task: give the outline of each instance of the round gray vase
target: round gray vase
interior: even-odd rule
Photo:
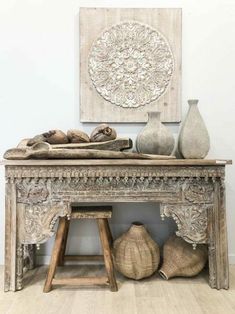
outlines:
[[[161,112],[157,111],[148,112],[148,121],[145,127],[141,131],[138,135],[136,141],[136,148],[139,153],[153,154],[164,155],[170,155],[174,148],[174,138],[170,131],[162,124],[160,120],[160,116]]]
[[[198,159],[205,158],[209,150],[210,146],[210,141],[208,132],[206,126],[200,113],[198,107],[198,100],[192,99],[193,100],[188,100],[189,108],[188,112],[180,132],[178,144],[179,153],[180,152],[184,158],[193,159]]]

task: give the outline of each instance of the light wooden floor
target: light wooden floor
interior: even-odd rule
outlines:
[[[226,314],[235,313],[235,265],[230,267],[230,289],[218,291],[210,288],[207,283],[207,274],[204,273],[194,278],[188,279],[179,278],[166,281],[155,275],[148,279],[140,281],[128,280],[119,275],[118,280],[119,292],[111,292],[106,288],[96,288],[92,287],[88,288],[63,287],[57,288],[46,294],[42,292],[43,284],[45,279],[46,267],[40,267],[33,271],[27,273],[25,280],[25,288],[21,291],[15,293],[11,292],[3,293],[3,267],[0,267],[0,314],[81,314],[150,314],[155,313],[159,314],[163,313],[198,314],[202,313],[219,314]],[[102,266],[66,266],[70,275],[91,275],[104,273]],[[58,275],[64,276],[64,269],[60,269]]]

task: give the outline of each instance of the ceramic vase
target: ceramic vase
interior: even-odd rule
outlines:
[[[160,118],[160,114],[159,110],[154,112],[148,112],[148,121],[146,125],[140,133],[138,134],[136,142],[136,148],[139,153],[153,154],[162,155],[170,155],[174,148],[174,138],[170,131],[161,123]]]
[[[163,278],[168,280],[170,278],[179,276],[186,277],[191,277],[197,275],[204,267],[207,261],[207,255],[208,257],[207,249],[206,245],[197,245],[196,249],[192,248],[192,244],[188,243],[181,238],[176,236],[171,236],[166,242],[163,247],[163,263],[159,273]]]
[[[126,232],[120,237],[114,241],[114,263],[117,270],[125,276],[136,280],[147,277],[151,276],[157,269],[159,264],[160,258],[160,254],[159,247],[155,241],[153,240],[143,224],[139,223],[133,223],[127,232]]]
[[[198,100],[188,100],[189,108],[187,115],[180,132],[178,146],[179,151],[184,158],[191,159],[200,159],[205,158],[209,150],[210,146],[210,141],[208,132],[206,126],[200,113],[198,107]]]

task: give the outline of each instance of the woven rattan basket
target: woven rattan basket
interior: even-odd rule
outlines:
[[[197,275],[204,267],[207,261],[207,245],[198,245],[196,249],[193,249],[192,245],[188,243],[181,238],[176,236],[173,236],[168,239],[164,245],[163,250],[163,263],[159,273],[164,279],[168,279],[174,277],[180,276],[185,277],[189,277]]]
[[[113,254],[114,252],[114,261],[116,269],[121,273],[127,277],[138,280],[139,279],[151,276],[157,269],[159,264],[160,256],[159,248],[156,242],[153,240],[143,224],[139,223],[133,223],[128,231],[124,233],[121,237],[115,240]]]

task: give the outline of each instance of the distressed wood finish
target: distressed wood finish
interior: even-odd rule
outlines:
[[[28,161],[22,160],[4,160],[0,162],[0,165],[11,166],[54,166],[98,166],[110,166],[114,165],[123,166],[123,165],[128,166],[184,166],[212,166],[227,165],[232,164],[232,160],[216,159],[217,160],[211,159],[181,159],[159,160],[139,160],[127,159],[121,160],[103,159],[99,160],[95,159],[81,159],[75,160],[66,159],[64,160],[26,160]]]
[[[58,266],[64,266],[65,258],[66,246],[68,235],[70,223],[70,219],[65,219],[65,227],[64,231],[63,236],[61,247],[59,254],[58,262]]]
[[[227,241],[227,230],[226,219],[225,188],[224,179],[216,182],[214,189],[214,205],[210,211],[208,211],[208,242],[210,243],[209,250],[209,275],[210,285],[219,289],[229,286],[229,279],[228,274],[229,270],[228,265],[228,257],[227,250],[228,252]]]
[[[111,233],[109,227],[108,220],[112,215],[112,206],[78,206],[76,207],[72,207],[72,212],[68,217],[71,219],[95,219],[97,222],[103,254],[103,258],[107,274],[107,277],[100,277],[64,278],[54,278],[57,265],[63,266],[66,255],[65,255],[67,236],[68,236],[69,224],[64,216],[60,219],[53,250],[51,255],[51,259],[43,291],[47,293],[52,289],[52,285],[86,285],[109,284],[111,291],[117,291],[118,289],[115,277],[111,249]],[[96,256],[91,260],[100,260],[100,256]],[[81,260],[85,260],[90,256],[82,256]],[[76,257],[76,260],[80,260],[78,256],[73,256],[72,261]],[[67,260],[71,260],[70,256]]]
[[[55,144],[51,145],[52,150],[53,149],[63,149],[61,148],[68,149],[95,149],[104,150],[121,151],[125,149],[127,149],[132,148],[133,144],[131,139],[129,138],[116,138],[118,139],[111,140],[104,142],[97,142],[77,143],[59,144]],[[27,148],[28,146],[29,139],[23,139],[17,146],[17,148]]]
[[[47,293],[47,292],[51,291],[52,287],[52,283],[55,273],[57,264],[58,264],[61,248],[63,237],[66,227],[66,219],[65,217],[61,217],[59,223],[58,230],[56,234],[56,237],[54,245],[53,252],[51,256],[50,264],[46,279],[44,287],[43,292]]]
[[[64,260],[67,261],[103,261],[104,259],[103,255],[66,255],[65,257],[64,255]]]
[[[89,285],[87,286],[94,285],[109,285],[108,279],[109,278],[104,276],[102,277],[88,277],[72,278],[66,279],[68,278],[53,279],[53,284],[56,285],[74,285],[78,286],[80,285],[84,286]]]
[[[216,160],[166,160],[162,161],[132,160],[34,160],[20,161],[5,161],[6,179],[6,231],[5,254],[5,291],[11,290],[13,291],[22,289],[23,267],[23,245],[39,244],[47,241],[54,233],[54,225],[59,217],[71,216],[71,205],[80,202],[159,202],[161,206],[161,218],[170,217],[174,219],[178,227],[177,234],[196,248],[197,243],[208,243],[209,251],[209,283],[212,288],[228,288],[228,266],[225,198],[225,165],[232,161]],[[109,242],[113,241],[110,237]]]
[[[147,111],[161,110],[162,114],[161,119],[165,122],[179,122],[181,118],[181,14],[181,9],[161,9],[151,8],[147,9],[139,8],[119,8],[115,9],[105,8],[80,8],[80,92],[80,116],[82,122],[147,122]],[[124,59],[123,65],[118,64],[122,57],[116,59],[115,55],[108,50],[100,53],[104,62],[107,55],[109,64],[104,67],[102,73],[97,76],[99,84],[108,81],[109,77],[113,78],[113,74],[109,72],[105,81],[104,76],[105,71],[111,71],[113,65],[118,65],[116,70],[124,74],[121,81],[130,75],[130,80],[126,79],[126,85],[119,82],[111,95],[111,99],[107,100],[107,94],[110,93],[110,88],[105,89],[106,100],[102,95],[101,88],[96,88],[89,73],[97,71],[100,67],[93,62],[89,62],[89,57],[92,51],[92,46],[104,31],[109,31],[111,27],[124,22],[139,23],[144,26],[160,33],[169,45],[173,61],[173,74],[165,92],[158,98],[147,104],[134,108],[128,107],[124,108],[122,107],[125,103],[124,97],[120,97],[120,101],[119,105],[112,103],[113,95],[116,91],[120,94],[126,93],[120,86],[127,86],[129,80],[132,88],[134,84],[134,93],[138,90],[138,86],[147,81],[145,77],[155,65],[154,62],[151,66],[151,56],[149,56],[148,40],[141,42],[141,47],[137,44],[137,51],[132,50],[141,56],[136,62],[132,60],[133,51],[128,59]],[[142,87],[138,100],[138,103],[148,98],[147,88]],[[160,59],[169,57],[169,53],[163,51],[161,45],[161,51],[163,55]],[[112,42],[112,48],[119,44],[121,36],[117,40]],[[132,37],[133,41],[137,41],[141,37],[141,33],[140,36]],[[119,80],[117,79],[109,83],[111,87]],[[165,76],[170,72],[165,69]],[[119,53],[125,53],[124,48]],[[158,58],[153,58],[157,63]],[[89,68],[94,64],[94,69]],[[157,70],[158,72],[164,66],[164,65]],[[118,32],[126,32],[121,29]],[[168,65],[170,61],[163,64]],[[141,65],[146,63],[146,67]],[[152,80],[148,86],[154,81]],[[135,84],[137,80],[139,84]],[[158,76],[154,74],[153,77]]]
[[[30,244],[28,245],[24,245],[24,249],[23,253],[24,257],[24,262],[23,266],[30,270],[34,269],[36,265],[36,253],[35,255],[36,249],[34,244]]]
[[[110,239],[107,233],[107,219],[102,218],[98,218],[97,221],[102,247],[104,258],[105,267],[106,269],[111,292],[119,291],[118,290],[114,270],[113,260],[112,257],[110,245]]]
[[[24,148],[15,148],[7,150],[4,154],[4,158],[10,160],[16,160],[39,159],[103,159],[124,159],[128,158],[135,159],[151,159],[155,160],[160,159],[160,160],[167,159],[175,159],[175,156],[160,155],[148,154],[144,154],[132,152],[117,151],[105,150],[93,149],[89,149],[73,148],[75,149],[67,148],[53,148],[49,143],[43,142],[45,143],[37,143],[30,147]]]
[[[110,206],[86,206],[74,206],[73,205],[72,210],[70,217],[73,219],[90,219],[107,218],[107,219],[112,217],[112,207]]]

